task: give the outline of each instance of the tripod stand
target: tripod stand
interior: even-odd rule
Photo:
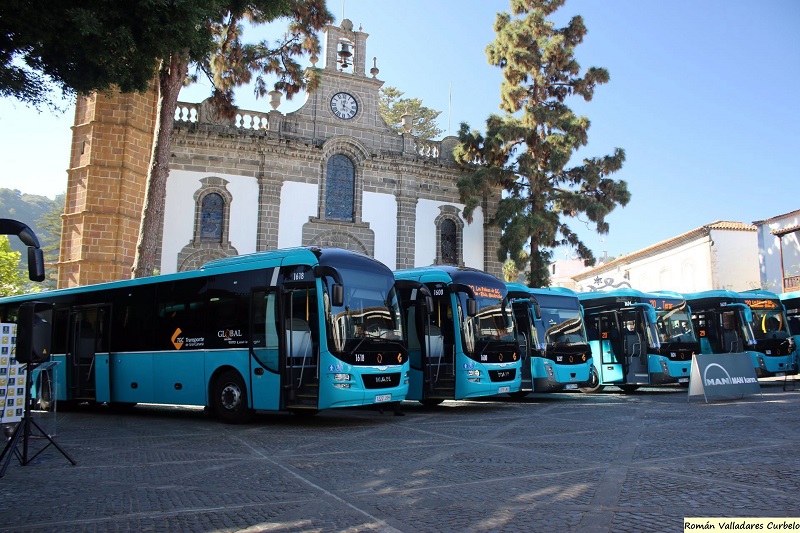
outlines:
[[[0,455],[0,479],[4,476],[9,464],[12,455],[16,455],[22,466],[26,466],[52,444],[66,458],[74,465],[77,464],[55,441],[50,435],[41,428],[31,416],[31,387],[33,372],[41,364],[28,363],[26,380],[24,404],[24,417],[17,425],[11,438]],[[29,441],[32,431],[31,424],[37,430],[39,435],[44,437],[50,442],[31,457],[28,457],[29,447]],[[20,440],[22,440],[22,454],[17,448]]]

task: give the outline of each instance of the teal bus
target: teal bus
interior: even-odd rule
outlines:
[[[769,331],[771,327],[767,323],[770,316],[780,324],[783,329],[788,327],[778,295],[764,291],[746,292],[741,293],[721,289],[688,294],[685,295],[692,310],[692,319],[698,332],[703,353],[727,353],[740,352],[749,354],[757,377],[784,376],[788,373],[796,373],[795,348],[787,329],[780,333]]]
[[[490,274],[473,268],[438,265],[394,271],[402,307],[403,325],[410,359],[408,399],[418,401],[426,406],[434,406],[450,399],[456,400],[516,392],[520,391],[520,378],[521,360],[512,313],[505,284]]]
[[[683,386],[688,385],[691,369],[692,355],[698,352],[699,346],[692,328],[690,316],[685,299],[677,293],[645,293],[631,288],[621,288],[608,291],[581,293],[577,296],[583,308],[589,342],[592,351],[593,371],[590,384],[582,389],[585,393],[600,390],[607,385],[614,385],[626,392],[632,392],[643,386],[679,384]]]
[[[371,257],[341,249],[308,247],[257,253],[212,261],[197,270],[0,299],[0,321],[14,322],[21,303],[35,301],[52,308],[52,361],[56,361],[56,400],[73,403],[107,403],[113,406],[128,406],[141,403],[206,406],[227,423],[246,423],[253,410],[278,411],[312,414],[319,410],[404,400],[408,389],[408,356],[403,340],[399,301],[391,269]]]
[[[522,368],[521,391],[515,396],[523,397],[530,392],[554,392],[579,389],[588,385],[593,367],[591,350],[588,343],[580,304],[576,293],[567,288],[554,287],[546,288],[530,288],[518,283],[506,283],[512,303],[523,361]]]
[[[759,353],[757,370],[758,377],[794,375],[798,373],[798,357],[797,346],[789,327],[789,322],[785,306],[779,295],[769,291],[757,289],[739,292],[739,297],[751,310],[751,325],[756,341],[755,351]]]

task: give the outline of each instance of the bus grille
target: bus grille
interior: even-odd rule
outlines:
[[[368,374],[362,376],[365,388],[368,389],[374,389],[389,388],[398,386],[400,381],[400,373],[384,373],[380,374]]]
[[[496,382],[513,381],[516,375],[516,371],[515,367],[510,369],[498,370],[489,370],[489,375],[491,382]]]

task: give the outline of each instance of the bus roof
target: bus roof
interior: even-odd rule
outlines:
[[[394,273],[396,279],[407,279],[419,281],[425,283],[434,283],[438,282],[447,284],[458,283],[471,286],[478,285],[500,290],[503,295],[507,294],[506,284],[494,276],[481,270],[476,269],[469,267],[458,267],[447,265],[434,265],[432,266],[418,267],[410,269],[397,270]]]
[[[638,290],[630,288],[618,288],[612,290],[604,291],[584,292],[578,294],[578,298],[582,302],[586,301],[591,302],[615,301],[624,299],[642,301],[646,299],[646,294]]]

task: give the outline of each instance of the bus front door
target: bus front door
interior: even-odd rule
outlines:
[[[319,321],[316,291],[313,286],[287,289],[283,294],[283,356],[281,360],[281,378],[285,408],[295,410],[318,410],[319,398]]]
[[[68,352],[66,357],[68,377],[68,385],[70,389],[69,399],[79,401],[93,401],[97,400],[108,401],[108,385],[109,379],[108,354],[110,306],[102,305],[73,308],[69,318],[69,327]]]
[[[649,378],[646,337],[641,326],[643,322],[641,319],[637,320],[637,313],[633,311],[622,313],[623,348],[625,361],[624,365],[625,369],[625,383],[634,385],[649,384]]]
[[[595,332],[591,335],[598,337],[600,350],[599,359],[599,381],[602,385],[622,383],[624,376],[624,361],[619,330],[617,325],[615,312],[602,312],[595,316],[592,328]]]

